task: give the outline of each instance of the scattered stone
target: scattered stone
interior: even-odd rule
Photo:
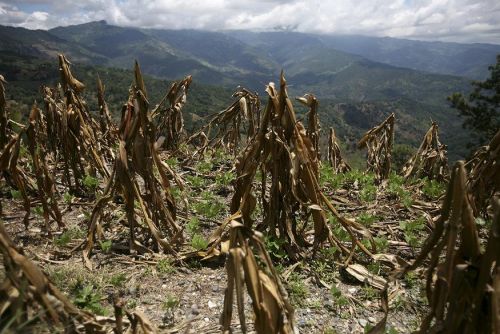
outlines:
[[[358,319],[358,323],[364,328],[368,323],[369,322],[365,319]]]
[[[198,308],[197,304],[193,304],[191,307],[191,313],[194,315],[198,315],[200,313]]]
[[[217,307],[217,304],[211,301],[208,301],[208,305],[209,309],[211,309]]]

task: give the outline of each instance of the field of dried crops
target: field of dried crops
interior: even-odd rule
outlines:
[[[394,113],[359,139],[358,148],[367,151],[366,171],[352,168],[342,154],[334,129],[329,129],[328,147],[321,147],[320,103],[310,92],[296,100],[309,108],[306,119],[297,119],[284,74],[265,88],[269,98],[264,107],[256,93],[239,87],[226,109],[207,117],[204,127],[189,135],[184,128],[182,109],[189,99],[191,76],[172,84],[158,105],[148,99],[147,88],[138,65],[118,123],[114,122],[105,99],[105,83],[96,77],[97,106],[86,105],[81,92],[91,89],[72,75],[68,59],[59,55],[60,83],[55,87],[41,87],[43,104],[34,105],[26,125],[11,121],[5,99],[8,83],[0,76],[1,215],[0,230],[0,327],[4,333],[220,333],[405,333],[413,331],[445,333],[500,333],[500,201],[500,130],[488,146],[480,147],[470,161],[448,166],[445,146],[439,141],[437,124],[432,123],[418,150],[400,172],[391,166],[395,118]]]

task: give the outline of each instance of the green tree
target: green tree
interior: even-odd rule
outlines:
[[[470,146],[479,144],[482,145],[486,143],[493,137],[500,127],[500,53],[497,57],[496,64],[489,67],[491,74],[490,78],[484,81],[472,81],[473,91],[466,97],[459,93],[455,93],[447,98],[454,108],[458,109],[460,113],[465,119],[463,124],[464,128],[472,130],[474,143],[469,143]]]

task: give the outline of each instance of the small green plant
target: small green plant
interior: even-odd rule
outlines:
[[[197,188],[201,188],[205,186],[206,181],[205,178],[202,177],[197,175],[187,175],[186,178],[187,182],[189,183],[191,187]]]
[[[96,314],[100,315],[104,315],[108,314],[108,310],[105,309],[101,303],[102,297],[99,291],[95,289],[93,285],[89,284],[82,287],[75,287],[74,291],[75,295],[74,301],[75,305],[81,308],[86,309]]]
[[[371,214],[367,212],[362,212],[356,219],[357,221],[367,227],[371,226],[373,223],[381,219],[380,218],[380,217]]]
[[[384,236],[378,236],[373,238],[376,246],[377,252],[382,253],[387,251],[389,247],[389,243],[388,239]]]
[[[190,219],[187,225],[186,224],[186,228],[189,234],[193,235],[195,233],[200,231],[200,222],[198,218],[193,216],[194,217],[190,217]]]
[[[424,182],[422,187],[422,191],[425,196],[431,199],[436,199],[438,198],[444,193],[445,189],[445,185],[442,183],[435,180],[429,180],[426,178],[423,179]]]
[[[176,308],[179,304],[179,299],[173,295],[167,294],[166,298],[165,299],[162,304],[162,308],[165,310],[172,310]]]
[[[206,174],[211,172],[213,168],[213,163],[209,160],[205,160],[198,162],[198,164],[196,166],[196,170],[203,174]]]
[[[360,191],[359,196],[362,202],[371,202],[375,200],[376,198],[377,192],[377,188],[375,185],[371,184],[368,184],[363,187],[364,188]]]
[[[77,227],[71,227],[66,231],[62,233],[59,237],[54,239],[54,243],[56,246],[63,247],[68,245],[73,239],[77,239],[82,238],[85,236],[85,232]]]
[[[74,198],[75,197],[68,192],[65,192],[63,195],[63,199],[66,204],[69,205],[73,202]]]
[[[167,159],[166,162],[171,168],[174,168],[178,166],[178,159],[175,157],[171,157]]]
[[[105,253],[109,253],[112,247],[112,242],[111,240],[107,240],[105,241],[100,241],[100,246],[101,250]]]
[[[220,173],[216,175],[216,183],[225,186],[229,186],[234,179],[234,175],[232,172],[228,171],[226,172]]]
[[[195,233],[192,238],[191,242],[191,246],[195,249],[199,251],[200,250],[206,249],[208,246],[208,241],[204,238],[202,234],[198,233]]]
[[[287,260],[288,258],[288,254],[284,248],[283,246],[284,242],[284,241],[280,239],[270,235],[266,235],[264,239],[265,246],[270,255],[276,259],[281,260]]]
[[[305,300],[309,293],[308,289],[304,282],[303,278],[297,273],[292,273],[289,277],[288,281],[288,285],[290,297],[291,300],[294,305],[299,306],[304,304]]]
[[[137,306],[137,301],[134,299],[129,299],[126,304],[126,308],[130,310],[132,310],[136,308]]]
[[[162,258],[157,262],[156,267],[157,271],[162,274],[169,274],[174,272],[175,270],[170,260],[166,258]]]
[[[337,307],[341,307],[346,306],[349,302],[347,298],[347,297],[344,296],[339,288],[332,284],[331,288],[330,289],[330,293],[333,298],[333,301]]]
[[[420,240],[419,236],[420,232],[424,229],[426,222],[425,217],[421,217],[411,221],[406,221],[400,222],[399,226],[403,232],[406,241],[412,248],[416,247],[420,244]]]
[[[199,214],[207,218],[212,219],[218,216],[222,211],[223,213],[226,206],[217,198],[208,192],[203,192],[202,197],[203,199],[193,204],[193,209]]]
[[[366,300],[374,300],[378,297],[379,293],[372,287],[368,285],[366,285],[362,287],[360,293],[360,297]]]
[[[20,191],[18,190],[12,189],[10,190],[11,196],[12,198],[18,200],[22,198],[22,195]]]
[[[110,284],[116,287],[123,287],[125,282],[127,281],[127,278],[125,274],[123,273],[116,273],[118,274],[113,274],[110,278],[109,283],[110,281]]]
[[[90,192],[95,192],[99,184],[99,182],[97,178],[93,176],[89,175],[86,175],[83,180],[83,184],[87,190],[92,191]]]

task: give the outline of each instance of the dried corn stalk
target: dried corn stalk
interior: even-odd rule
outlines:
[[[196,154],[203,154],[209,147],[213,150],[219,147],[222,147],[235,155],[240,148],[239,146],[241,141],[242,125],[243,120],[247,123],[246,138],[246,142],[250,141],[257,132],[260,118],[260,101],[258,95],[244,88],[239,87],[232,97],[238,98],[226,109],[210,116],[208,123],[202,127],[199,131],[189,138],[187,142],[191,142],[195,139],[201,139],[202,141]],[[204,137],[208,138],[205,142]]]
[[[47,120],[48,149],[64,163],[64,179],[66,184],[72,192],[84,192],[81,182],[85,175],[85,169],[89,170],[92,175],[98,173],[107,178],[110,174],[106,166],[103,151],[108,150],[102,138],[97,122],[93,119],[87,106],[80,95],[85,86],[73,77],[69,67],[70,63],[63,55],[59,55],[59,61],[61,77],[61,88],[57,89],[44,88],[45,98],[45,116]]]
[[[483,146],[477,150],[471,160],[467,162],[466,166],[470,171],[469,177],[467,185],[471,203],[475,216],[481,215],[488,216],[487,208],[492,198],[500,192],[500,129],[487,146]]]
[[[175,202],[170,192],[170,182],[168,178],[169,173],[174,177],[179,187],[183,187],[182,182],[166,164],[159,159],[158,150],[161,145],[161,140],[155,142],[156,134],[149,110],[149,104],[145,96],[145,88],[139,66],[136,62],[135,67],[135,86],[131,89],[129,99],[123,108],[121,122],[119,128],[119,147],[116,154],[117,158],[114,165],[112,175],[107,184],[103,196],[99,199],[94,207],[90,220],[90,225],[83,253],[87,267],[91,268],[89,256],[95,242],[96,233],[103,234],[100,225],[100,218],[109,201],[119,194],[123,195],[128,225],[130,229],[130,250],[138,252],[163,250],[175,254],[173,246],[182,241],[182,231],[175,222],[176,214]],[[139,226],[136,216],[136,202],[143,224]],[[143,243],[139,242],[136,237],[136,230],[142,230]],[[149,248],[144,244],[151,238],[155,243]],[[138,181],[138,175],[145,182],[142,188]]]
[[[187,76],[181,81],[177,82],[173,82],[167,94],[153,112],[151,116],[153,119],[157,118],[156,125],[161,130],[157,134],[158,138],[162,136],[165,137],[164,147],[172,150],[177,148],[184,134],[184,122],[182,113],[182,109],[186,103],[188,90],[192,80],[192,76]],[[160,110],[160,108],[165,102],[168,102],[164,109]]]
[[[245,314],[245,291],[244,284],[252,301],[252,305],[255,316],[254,321],[254,329],[257,334],[277,333],[286,334],[297,333],[294,321],[293,309],[287,298],[287,293],[280,281],[279,276],[273,266],[269,255],[265,249],[261,235],[244,226],[236,221],[231,221],[229,255],[226,265],[228,280],[228,285],[225,291],[224,308],[221,318],[222,331],[230,334],[234,297],[235,292],[240,325],[243,333],[247,333]],[[254,251],[258,254],[256,258]]]
[[[43,214],[45,222],[46,231],[50,234],[50,218],[57,222],[59,229],[65,226],[62,220],[62,216],[59,210],[56,197],[56,191],[54,178],[49,171],[46,159],[46,150],[43,143],[46,143],[46,134],[43,132],[45,128],[44,121],[40,110],[34,104],[29,119],[29,124],[25,131],[27,136],[28,148],[32,158],[33,167],[33,171],[35,175],[37,184],[37,196],[42,204]]]
[[[367,171],[373,172],[379,180],[387,179],[389,175],[391,167],[391,158],[394,134],[394,129],[395,115],[393,113],[379,125],[366,132],[357,144],[359,149],[366,147],[368,151],[367,162]]]
[[[8,137],[7,130],[8,118],[6,106],[5,85],[6,83],[3,76],[1,75],[0,75],[0,148],[3,148],[7,143],[9,139]]]
[[[438,126],[434,121],[427,132],[418,150],[415,154],[405,165],[402,172],[404,177],[407,178],[411,176],[420,177],[426,177],[430,179],[435,179],[439,181],[443,181],[448,179],[448,162],[446,154],[446,146],[439,141],[438,132]]]
[[[276,90],[273,83],[268,85],[269,100],[261,120],[261,124],[257,133],[236,161],[236,171],[235,192],[232,199],[230,209],[232,213],[241,212],[241,222],[247,227],[252,227],[253,223],[251,215],[256,205],[256,199],[253,193],[253,184],[257,170],[262,172],[261,189],[261,199],[264,216],[258,230],[266,230],[267,234],[283,241],[283,245],[290,258],[297,259],[304,256],[305,248],[312,245],[305,239],[305,225],[299,230],[298,221],[301,217],[306,224],[311,216],[314,223],[314,244],[315,248],[328,239],[331,243],[336,245],[345,253],[349,253],[348,262],[358,247],[371,256],[370,251],[359,241],[358,235],[366,236],[373,244],[372,236],[364,226],[340,216],[331,203],[321,191],[316,176],[318,167],[315,163],[315,152],[302,124],[296,120],[292,105],[286,93],[286,82],[282,73],[280,91]],[[330,231],[326,211],[330,211],[336,219],[350,234],[352,241],[350,249],[336,238]],[[223,224],[210,239],[211,243],[208,253],[212,252],[224,237],[222,232],[227,224]]]
[[[321,157],[319,145],[320,131],[320,126],[318,114],[318,102],[316,98],[313,94],[306,94],[302,97],[296,99],[309,108],[308,117],[307,127],[306,132],[312,143],[312,145],[316,154],[316,159],[320,162]]]
[[[104,97],[105,87],[99,76],[97,79],[97,95],[99,110],[99,120],[101,140],[106,144],[108,148],[112,147],[117,140],[117,130],[115,124],[113,123],[109,109]],[[114,156],[107,157],[109,161],[114,161]],[[112,153],[111,149],[104,151]]]
[[[21,143],[21,137],[24,132],[24,128],[20,133],[14,136],[4,147],[0,155],[0,173],[11,187],[19,191],[23,199],[23,204],[25,211],[23,222],[26,228],[29,226],[30,208],[31,203],[28,194],[28,189],[35,188],[31,186],[32,182],[20,164],[18,163]]]
[[[0,251],[3,256],[6,277],[0,288],[0,320],[0,325],[7,326],[14,328],[35,318],[35,315],[39,316],[43,321],[56,326],[63,326],[70,333],[84,332],[89,333],[106,333],[105,328],[97,322],[93,315],[77,308],[51,283],[45,275],[31,260],[24,256],[10,239],[1,221],[0,222]],[[36,311],[39,306],[44,312]],[[6,324],[8,320],[12,320],[11,325]]]
[[[334,129],[330,128],[329,134],[328,145],[327,159],[330,165],[336,173],[345,173],[351,170],[350,166],[347,162],[342,156],[339,144],[338,144]]]
[[[5,270],[5,280],[0,285],[0,328],[17,332],[35,332],[38,321],[58,332],[63,329],[65,333],[103,334],[113,332],[119,334],[123,333],[152,334],[157,332],[149,321],[142,313],[124,311],[129,321],[124,321],[120,315],[113,318],[97,317],[90,312],[77,308],[49,279],[39,268],[39,267],[23,254],[22,250],[15,245],[9,237],[2,222],[0,220],[0,252],[3,258],[3,266]]]
[[[406,271],[412,270],[423,264],[430,255],[430,260],[427,276],[427,295],[430,305],[430,311],[421,324],[420,333],[434,332],[443,333],[494,333],[500,322],[500,310],[494,306],[494,300],[498,300],[500,292],[496,286],[500,272],[500,204],[497,199],[497,209],[485,251],[481,251],[480,243],[472,209],[467,194],[466,181],[467,177],[463,162],[458,162],[452,172],[451,180],[442,207],[441,215],[436,223],[434,231],[427,240],[416,260]]]

